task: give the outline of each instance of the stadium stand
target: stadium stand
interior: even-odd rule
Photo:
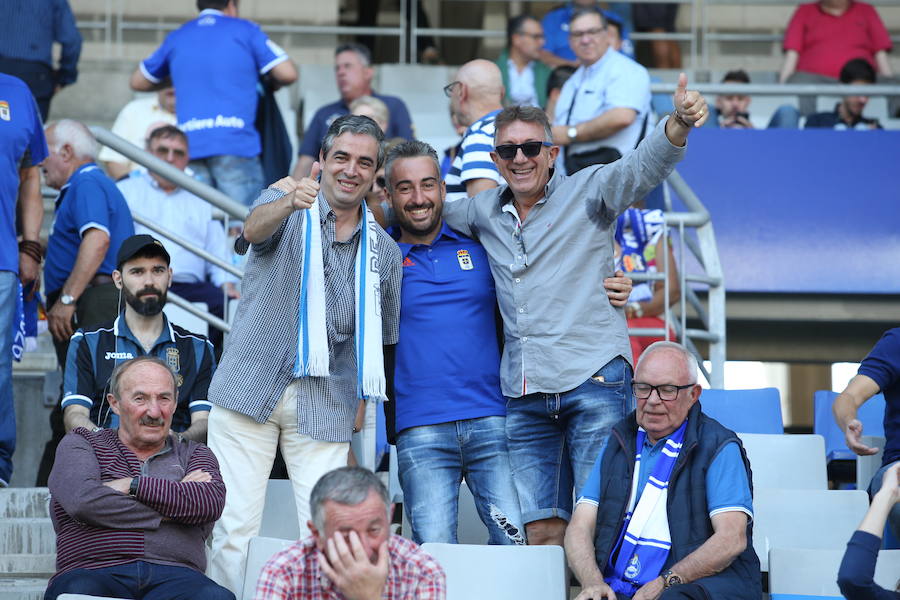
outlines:
[[[763,388],[759,389],[737,390],[705,389],[700,397],[704,412],[737,433],[778,434],[783,433],[783,425],[780,394],[777,388]]]

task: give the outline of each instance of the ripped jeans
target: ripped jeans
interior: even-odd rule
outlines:
[[[404,506],[411,525],[414,541],[418,543],[433,542],[457,543],[459,485],[464,477],[474,498],[477,511],[489,534],[488,543],[498,545],[525,544],[525,535],[506,447],[505,417],[491,416],[404,429],[397,437],[397,450],[399,476],[404,495]]]

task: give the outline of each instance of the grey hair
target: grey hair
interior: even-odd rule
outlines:
[[[386,512],[390,512],[390,502],[388,492],[381,480],[370,470],[360,467],[341,467],[327,473],[320,478],[313,488],[310,495],[310,512],[313,525],[321,532],[325,530],[324,513],[324,504],[328,501],[347,506],[354,506],[360,504],[368,498],[370,492],[374,491],[384,502]]]
[[[678,343],[671,341],[659,341],[650,345],[642,352],[634,371],[637,371],[650,355],[657,351],[666,349],[674,351],[681,355],[690,377],[690,384],[696,384],[698,375],[699,367],[698,362],[694,354],[684,346]]]
[[[513,122],[518,121],[529,123],[536,123],[544,129],[545,141],[549,142],[553,141],[551,124],[544,110],[538,107],[521,105],[513,105],[505,108],[499,112],[495,118],[494,123],[495,127],[494,144],[496,146],[499,138],[500,130]]]
[[[344,115],[334,120],[330,126],[321,144],[321,152],[323,157],[327,157],[334,144],[335,139],[346,132],[359,135],[368,135],[376,139],[378,150],[376,170],[384,163],[385,153],[384,134],[376,122],[367,116],[357,115]]]
[[[83,123],[70,119],[62,119],[56,122],[48,124],[47,129],[53,128],[53,136],[55,143],[51,150],[57,152],[63,145],[68,144],[77,158],[95,160],[98,152],[98,144],[92,133]]]
[[[110,376],[109,383],[109,388],[114,397],[118,400],[121,400],[121,379],[128,370],[135,365],[144,363],[155,364],[165,369],[172,379],[173,389],[176,393],[178,388],[175,374],[167,363],[155,356],[149,355],[144,355],[122,362],[115,366]]]
[[[360,58],[363,65],[367,67],[371,65],[372,59],[371,51],[364,45],[357,43],[346,43],[338,46],[335,51],[335,56],[336,56],[344,52],[350,51],[356,53]]]
[[[569,19],[569,25],[577,19],[583,16],[592,14],[596,15],[600,18],[602,26],[605,30],[608,24],[608,19],[601,9],[595,5],[590,5],[586,6],[581,6],[574,8]]]
[[[385,175],[386,185],[389,192],[393,191],[391,175],[395,162],[402,159],[422,157],[430,158],[434,164],[436,177],[440,180],[441,169],[439,160],[435,149],[427,143],[419,140],[410,140],[393,147],[388,153],[385,165]]]

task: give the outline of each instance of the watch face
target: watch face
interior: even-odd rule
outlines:
[[[666,587],[669,587],[682,584],[682,580],[681,577],[673,573],[669,573],[665,579],[665,583]]]

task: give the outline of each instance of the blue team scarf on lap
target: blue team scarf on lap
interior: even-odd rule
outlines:
[[[671,548],[671,542],[667,512],[668,482],[681,449],[687,423],[686,420],[666,441],[639,499],[635,504],[640,473],[641,454],[646,438],[645,429],[638,428],[634,471],[627,513],[611,557],[615,557],[615,561],[610,563],[611,569],[607,569],[606,581],[615,592],[632,596],[641,586],[659,576]]]

